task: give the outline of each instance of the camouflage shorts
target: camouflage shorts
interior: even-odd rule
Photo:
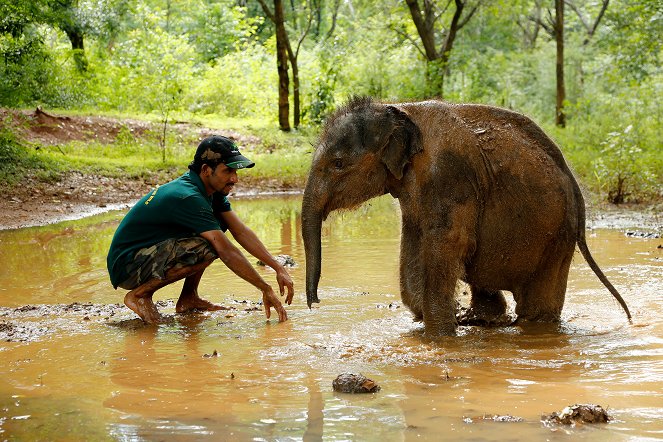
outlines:
[[[133,262],[127,266],[128,279],[118,286],[124,289],[133,290],[153,278],[164,279],[167,271],[171,269],[192,266],[205,261],[211,261],[217,258],[217,254],[208,241],[201,237],[192,237],[179,239],[169,239],[147,248],[140,249],[135,255]]]

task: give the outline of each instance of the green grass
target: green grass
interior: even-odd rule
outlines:
[[[314,138],[312,130],[283,132],[267,124],[253,121],[212,121],[198,120],[193,122],[191,133],[177,132],[171,128],[167,133],[165,160],[158,134],[149,132],[138,138],[128,130],[121,130],[113,143],[109,144],[93,141],[75,141],[56,146],[32,144],[20,139],[7,125],[0,131],[0,184],[5,188],[19,185],[24,177],[30,175],[42,181],[54,181],[64,173],[71,171],[120,178],[136,178],[157,179],[161,182],[178,176],[184,171],[191,160],[199,139],[197,126],[235,131],[251,140],[251,145],[239,145],[244,153],[258,165],[241,173],[248,182],[267,181],[273,186],[299,187],[303,185],[310,162],[311,143]]]

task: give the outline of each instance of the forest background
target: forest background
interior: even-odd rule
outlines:
[[[112,142],[74,141],[51,147],[24,140],[12,114],[5,117],[0,128],[0,181],[6,190],[21,185],[27,176],[54,181],[70,170],[109,176],[176,175],[189,160],[197,135],[174,130],[175,122],[188,122],[199,127],[235,131],[262,166],[250,172],[292,186],[301,186],[305,178],[315,137],[326,116],[352,95],[367,95],[390,101],[420,100],[435,97],[454,102],[477,102],[505,107],[529,115],[556,140],[586,188],[598,199],[615,203],[633,202],[658,203],[663,197],[662,119],[663,75],[660,62],[663,38],[663,1],[651,0],[325,0],[0,0],[0,107],[14,109],[40,108],[72,115],[100,115],[153,121],[153,128],[140,136],[127,125]]]

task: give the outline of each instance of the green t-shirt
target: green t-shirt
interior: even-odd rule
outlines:
[[[112,284],[115,288],[129,277],[125,269],[133,259],[137,251],[172,238],[177,239],[196,236],[203,232],[213,230],[226,230],[214,213],[230,211],[231,207],[226,197],[219,194],[209,197],[199,176],[195,172],[189,171],[177,179],[158,187],[143,197],[127,214],[118,227],[114,235],[107,258],[107,266]]]

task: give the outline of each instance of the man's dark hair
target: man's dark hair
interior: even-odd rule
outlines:
[[[196,174],[200,174],[203,164],[207,164],[212,170],[213,173],[215,169],[221,162],[217,161],[205,160],[198,161],[194,160],[188,165],[188,169],[196,173]]]

